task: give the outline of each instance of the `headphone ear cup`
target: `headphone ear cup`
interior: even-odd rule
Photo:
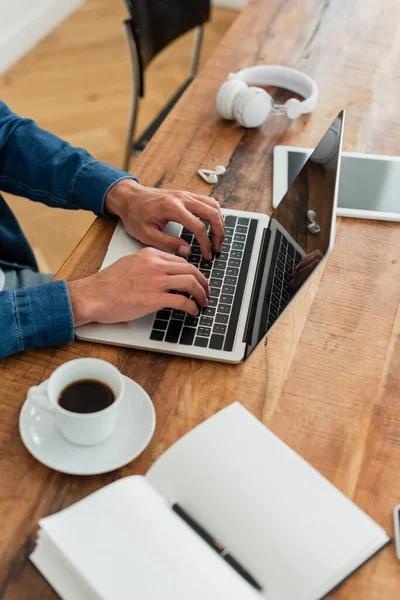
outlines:
[[[284,107],[286,115],[289,119],[293,120],[298,118],[303,114],[302,109],[302,102],[295,98],[291,98],[285,102]]]
[[[221,117],[228,120],[234,119],[233,107],[236,96],[240,91],[247,90],[248,88],[246,82],[234,78],[225,81],[220,88],[217,95],[216,102],[217,110]]]
[[[250,87],[238,93],[234,101],[233,112],[235,118],[241,125],[247,128],[255,128],[261,126],[267,119],[271,110],[272,102],[271,96],[262,88],[254,87]]]

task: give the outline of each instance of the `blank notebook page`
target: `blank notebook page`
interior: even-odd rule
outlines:
[[[147,474],[149,481],[165,497],[180,503],[184,508],[229,549],[260,583],[265,586],[265,597],[274,600],[317,600],[321,598],[385,544],[390,539],[383,529],[238,403],[234,403],[210,418],[178,441],[159,458]]]

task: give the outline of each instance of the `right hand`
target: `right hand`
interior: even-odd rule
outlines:
[[[139,318],[149,313],[165,308],[182,310],[193,316],[199,314],[199,307],[207,306],[210,291],[207,280],[199,270],[182,258],[150,248],[145,248],[135,254],[121,258],[112,265],[93,275],[79,280],[68,282],[69,289],[74,316],[75,326],[80,326],[91,322],[106,323],[124,322]],[[191,300],[180,294],[170,294],[171,289],[189,293],[195,300]]]

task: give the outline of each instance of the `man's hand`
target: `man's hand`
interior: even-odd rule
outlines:
[[[323,255],[320,250],[315,250],[309,254],[303,257],[303,258],[298,264],[292,275],[289,283],[289,287],[293,290],[297,290],[304,282],[308,278],[312,272],[318,265],[323,258]]]
[[[179,223],[194,234],[199,243],[203,257],[208,260],[212,259],[212,247],[204,225],[196,216],[209,222],[213,236],[213,249],[216,253],[220,253],[224,234],[224,223],[219,203],[212,198],[182,191],[148,188],[139,184],[133,180],[126,179],[119,182],[111,189],[106,198],[105,210],[120,217],[127,232],[143,243],[186,257],[190,254],[190,245],[182,239],[162,233],[169,220]]]
[[[68,284],[74,316],[75,326],[80,326],[90,322],[109,323],[127,322],[166,307],[184,311],[195,317],[199,311],[198,306],[205,307],[208,303],[209,288],[207,280],[198,269],[181,258],[150,248],[146,248],[133,255],[124,257],[102,271],[86,278],[70,282]],[[169,294],[171,290],[183,291],[194,297],[195,301],[179,294]]]

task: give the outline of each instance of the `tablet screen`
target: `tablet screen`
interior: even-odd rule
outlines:
[[[350,156],[344,153],[342,159],[340,184],[339,188],[338,207],[347,209],[391,213],[400,213],[400,159],[394,158],[371,158],[359,156]],[[306,161],[309,155],[307,152],[288,150],[288,167],[287,172],[288,176],[287,187],[290,186]]]

